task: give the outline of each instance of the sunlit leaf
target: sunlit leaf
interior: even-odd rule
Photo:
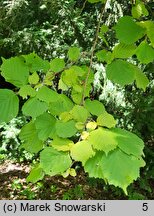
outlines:
[[[116,123],[116,121],[112,115],[106,112],[104,112],[104,113],[99,116],[98,116],[97,120],[97,124],[100,126],[102,126],[110,128],[115,127]]]
[[[81,141],[76,143],[71,149],[71,154],[72,158],[76,161],[81,161],[83,165],[84,163],[85,165],[85,162],[90,158],[94,156],[95,154],[94,150],[92,148],[91,143],[85,140],[86,141]]]

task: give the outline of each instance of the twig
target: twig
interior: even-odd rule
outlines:
[[[81,9],[79,15],[80,16],[84,9],[86,5],[87,1],[88,0],[85,0]]]
[[[95,38],[91,51],[90,64],[89,66],[87,75],[85,81],[83,89],[83,93],[82,98],[81,105],[84,105],[84,101],[86,90],[87,85],[89,76],[90,76],[90,72],[92,67],[94,54],[95,49],[97,44],[99,33],[101,22],[104,12],[106,4],[107,1],[106,1],[102,8],[100,15],[100,16],[97,27],[96,32]]]

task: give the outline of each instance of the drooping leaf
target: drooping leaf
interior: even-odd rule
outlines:
[[[143,37],[145,33],[145,29],[140,26],[134,21],[132,17],[128,16],[123,16],[122,19],[121,17],[115,27],[117,39],[118,38],[120,41],[121,42],[125,44],[131,44],[135,42],[139,39]]]
[[[30,117],[35,118],[40,115],[44,113],[48,108],[48,107],[47,103],[41,101],[35,97],[33,98],[31,98],[26,101],[23,106],[22,109],[23,114],[27,116],[32,116]]]
[[[39,81],[39,77],[37,73],[38,72],[35,72],[31,75],[30,75],[28,80],[30,84],[37,84]]]
[[[72,158],[76,161],[81,161],[83,165],[84,165],[87,160],[95,155],[94,149],[93,151],[91,144],[89,144],[91,143],[85,140],[83,141],[77,142],[71,149],[71,154]]]
[[[70,113],[75,121],[81,122],[85,123],[83,122],[86,122],[87,119],[90,115],[88,111],[83,106],[75,105],[71,111],[70,112]]]
[[[106,112],[104,112],[104,113],[98,116],[97,120],[97,124],[100,126],[102,126],[110,128],[115,127],[116,123],[116,121],[112,115]]]
[[[50,67],[53,72],[57,73],[63,70],[65,66],[65,64],[64,60],[59,58],[57,58],[53,59],[50,63]]]
[[[48,113],[43,113],[43,114],[37,117],[35,121],[35,124],[37,131],[39,139],[44,141],[45,140],[50,136],[48,135],[52,136],[50,135],[55,133],[55,126],[56,120],[53,116]]]
[[[104,151],[106,155],[112,150],[115,150],[113,149],[117,148],[118,142],[116,138],[117,137],[116,133],[113,132],[109,130],[101,128],[99,128],[91,132],[90,133],[88,139],[88,140],[92,145],[94,149]]]
[[[147,43],[148,42],[143,41],[137,48],[136,50],[136,54],[139,61],[144,64],[147,64],[154,61],[154,48]]]
[[[123,129],[118,128],[115,128],[111,129],[111,132],[115,134],[116,136],[115,138],[118,143],[118,147],[123,151],[128,154],[133,155],[137,157],[141,157],[143,154],[144,143],[138,136],[133,133],[130,132]]]
[[[115,46],[113,50],[113,54],[114,58],[128,58],[135,54],[136,48],[137,47],[133,44],[127,44],[119,43],[119,44]]]
[[[15,93],[13,91],[6,89],[0,89],[0,123],[5,122],[7,123],[8,122],[12,119],[16,117],[18,113],[19,107],[19,100]]]
[[[2,71],[1,75],[4,77],[7,82],[9,82],[18,87],[22,87],[22,86],[27,84],[28,82],[29,70],[27,66],[22,58],[23,57],[13,57],[9,59],[6,59],[2,58],[3,62],[1,66],[1,71]]]
[[[119,59],[114,61],[109,65],[107,66],[106,70],[107,78],[113,82],[114,82],[122,86],[133,83],[134,79],[135,81],[135,76],[136,66],[123,60]]]
[[[127,189],[128,185],[129,185],[140,176],[140,168],[146,165],[142,158],[138,158],[134,156],[125,154],[125,153],[118,149],[117,149],[114,151],[110,152],[108,156],[106,157],[105,155],[102,159],[103,169],[103,174],[105,179],[107,179],[108,183],[118,187],[122,188],[125,193],[127,194]]]
[[[26,64],[29,68],[32,73],[37,71],[41,72],[41,71],[46,73],[49,70],[50,66],[49,62],[46,60],[44,60],[38,56],[34,51],[33,53],[31,53],[27,55],[23,55],[23,56],[25,60]]]
[[[66,122],[58,121],[56,123],[56,132],[58,136],[62,138],[66,138],[71,137],[75,135],[77,131],[77,127],[76,129],[75,124],[76,124],[74,120],[71,120]]]
[[[137,87],[140,88],[142,88],[145,92],[147,85],[148,87],[149,81],[146,75],[140,70],[136,70],[135,76],[136,82]]]
[[[68,153],[58,151],[51,147],[46,147],[40,154],[40,166],[42,167],[46,174],[53,176],[57,174],[61,174],[67,170],[69,168],[70,168],[72,162],[70,157]]]
[[[86,99],[85,102],[85,108],[93,115],[99,116],[100,115],[104,113],[105,111],[105,107],[104,106],[100,101],[96,100],[91,101],[90,99]]]
[[[86,172],[88,172],[90,178],[91,177],[104,179],[103,171],[103,167],[102,158],[106,156],[105,155],[103,152],[97,151],[99,152],[96,152],[95,156],[87,160],[87,161],[84,166],[85,173]]]
[[[49,87],[44,86],[40,88],[37,93],[37,97],[38,99],[47,103],[53,102],[58,100],[58,93],[56,91],[52,91],[54,90],[47,88]]]
[[[73,141],[72,141],[68,139],[64,139],[59,137],[55,137],[51,143],[52,147],[57,150],[60,151],[69,151],[72,147],[74,145]]]
[[[37,92],[29,85],[24,85],[26,86],[22,86],[19,91],[20,92],[18,92],[20,96],[24,99],[28,97],[27,96],[33,97],[37,95],[36,94]]]
[[[25,148],[25,150],[30,152],[32,153],[36,153],[42,149],[43,148],[43,144],[41,140],[38,137],[38,136],[35,125],[33,122],[31,122],[23,126],[19,135],[20,140],[24,142],[23,143],[21,147]]]
[[[43,169],[38,165],[32,169],[30,173],[26,179],[27,182],[37,183],[36,182],[43,179],[44,175]]]
[[[70,47],[68,52],[68,56],[70,61],[77,61],[79,59],[80,55],[80,49],[77,47]]]

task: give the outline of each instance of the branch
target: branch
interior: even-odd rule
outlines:
[[[96,32],[95,38],[91,51],[90,64],[89,66],[87,75],[85,81],[83,89],[83,93],[82,98],[81,105],[84,105],[84,101],[86,90],[87,85],[90,74],[91,68],[92,68],[94,53],[97,43],[98,39],[99,33],[101,22],[104,12],[106,4],[107,3],[105,3],[102,8],[100,15],[100,16],[97,27]]]

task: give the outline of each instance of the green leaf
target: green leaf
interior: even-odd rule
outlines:
[[[80,78],[84,76],[86,73],[86,71],[80,67],[78,66],[73,66],[63,72],[62,75],[62,80],[64,83],[65,84],[69,87],[73,87],[75,85],[80,83]]]
[[[50,67],[53,72],[57,73],[63,70],[65,66],[65,64],[64,60],[59,58],[57,58],[53,59],[50,63]]]
[[[125,44],[131,44],[137,41],[144,36],[145,32],[145,29],[140,26],[134,21],[132,17],[128,16],[123,16],[125,17],[120,18],[118,22],[115,27],[117,39],[118,38],[120,41],[121,42]]]
[[[90,114],[87,109],[86,110],[83,106],[75,105],[71,111],[70,112],[70,113],[75,121],[81,122],[85,123],[83,122],[86,122],[87,118],[91,115]]]
[[[117,128],[110,129],[112,130],[110,131],[116,135],[116,141],[118,142],[118,146],[121,150],[130,155],[133,155],[139,158],[140,158],[142,154],[143,155],[144,142],[136,135],[130,132],[123,129]]]
[[[72,90],[71,97],[74,103],[77,104],[81,104],[83,95],[83,93],[75,92],[77,91]]]
[[[77,122],[75,125],[76,128],[80,131],[81,130],[82,131],[83,130],[85,126],[83,122]]]
[[[136,48],[137,47],[133,44],[127,44],[119,43],[119,44],[115,46],[113,50],[113,54],[114,58],[128,58],[135,54]]]
[[[97,100],[95,100],[91,101],[90,99],[86,99],[85,102],[85,108],[93,115],[99,116],[100,115],[104,113],[105,112],[105,108],[103,104]]]
[[[37,183],[36,182],[43,179],[44,175],[43,169],[41,167],[40,168],[38,164],[37,166],[32,169],[30,173],[26,179],[27,182]]]
[[[58,94],[57,100],[52,102],[51,104],[50,102],[49,109],[51,114],[54,115],[60,115],[61,113],[70,111],[73,107],[73,103],[66,95],[62,94],[60,94],[59,96]]]
[[[15,93],[13,91],[6,89],[0,89],[0,123],[5,122],[7,123],[8,122],[12,119],[16,117],[18,113],[19,107],[19,100]]]
[[[59,94],[55,91],[52,91],[54,90],[47,88],[49,87],[44,86],[40,88],[37,93],[37,97],[38,99],[47,103],[53,102],[58,100],[58,98]]]
[[[72,162],[70,157],[68,153],[58,151],[51,147],[46,147],[40,154],[40,166],[42,167],[46,174],[48,174],[52,176],[59,174],[61,174],[67,170],[69,168],[70,168]]]
[[[43,144],[41,140],[39,140],[35,125],[33,122],[31,122],[23,126],[19,135],[20,140],[24,142],[21,147],[25,148],[25,150],[30,152],[32,153],[36,153],[42,149],[43,148]]]
[[[28,80],[30,84],[34,84],[34,85],[38,83],[39,81],[39,77],[37,73],[38,72],[35,72],[31,75],[30,75]]]
[[[117,134],[109,130],[101,128],[99,128],[91,132],[90,133],[88,139],[88,140],[92,145],[94,149],[104,151],[106,155],[112,150],[115,150],[113,149],[117,148],[118,142],[116,138],[117,136]]]
[[[32,71],[32,73],[37,71],[41,71],[46,73],[49,70],[50,66],[49,62],[46,60],[44,60],[37,55],[37,54],[33,52],[34,53],[31,53],[27,55],[23,55],[24,59],[25,59],[26,63],[28,66],[30,70],[31,73]]]
[[[144,21],[137,23],[143,28],[145,28],[146,32],[147,35],[150,41],[152,46],[154,47],[154,36],[153,32],[154,26],[154,22],[149,20],[148,21]]]
[[[75,121],[71,120],[67,122],[57,121],[56,126],[56,132],[59,137],[65,138],[74,136],[76,134],[77,130],[75,126],[76,122],[75,124]]]
[[[21,57],[13,57],[9,59],[6,59],[2,58],[3,62],[1,68],[2,73],[1,74],[5,79],[8,83],[9,82],[18,87],[20,87],[27,84],[28,82],[29,70],[28,68]]]
[[[18,93],[23,99],[27,98],[27,96],[33,97],[36,96],[36,91],[29,85],[24,85],[26,86],[22,86],[19,91]]]
[[[71,157],[76,161],[81,161],[83,165],[84,165],[87,160],[95,155],[95,152],[94,152],[90,143],[91,142],[85,141],[79,141],[81,142],[77,142],[71,149]]]
[[[43,113],[43,114],[37,117],[35,121],[35,124],[37,131],[39,139],[44,141],[48,139],[47,138],[50,136],[48,135],[54,134],[55,130],[55,126],[56,120],[53,116],[48,113]]]
[[[64,122],[66,122],[72,119],[72,117],[70,113],[71,112],[62,112],[59,117],[60,120]]]
[[[104,112],[104,113],[98,116],[97,120],[97,124],[100,126],[102,126],[110,128],[115,127],[116,123],[116,121],[112,115],[106,112]]]
[[[48,107],[47,103],[43,102],[39,100],[35,97],[33,98],[31,98],[26,101],[23,106],[22,109],[23,114],[27,116],[31,116],[32,118],[36,118],[38,116],[44,113],[48,108]]]
[[[149,81],[145,74],[140,70],[136,70],[135,76],[136,82],[137,87],[140,88],[142,88],[145,92],[147,85],[148,87]]]
[[[131,13],[132,11],[132,16],[137,19],[139,19],[142,15],[147,16],[149,15],[149,13],[144,4],[145,3],[140,2],[138,3],[134,6],[133,5],[132,9]]]
[[[108,156],[102,158],[103,170],[104,178],[107,179],[108,183],[119,187],[123,189],[126,194],[127,194],[127,188],[129,184],[130,184],[140,176],[140,167],[146,166],[145,165],[145,163],[142,158],[136,158],[136,157],[125,154],[125,153],[118,149],[117,149],[114,151],[110,152]]]
[[[106,33],[109,29],[109,27],[108,26],[103,24],[100,29],[100,33],[102,34]]]
[[[113,82],[114,82],[122,86],[124,86],[133,83],[133,82],[135,78],[136,66],[123,60],[119,59],[114,61],[109,65],[107,66],[106,70],[107,78]]]
[[[134,6],[132,8],[131,12],[133,17],[137,19],[139,19],[141,17],[142,13],[142,7],[141,3],[139,3]]]
[[[106,156],[105,155],[103,152],[97,151],[99,152],[96,152],[95,156],[87,160],[87,161],[84,166],[85,173],[86,172],[88,172],[90,178],[91,177],[104,179],[103,170],[102,158]]]
[[[108,64],[112,62],[113,58],[113,56],[111,52],[105,50],[101,50],[96,53],[96,54],[98,61],[103,62],[107,62]]]
[[[69,151],[72,147],[74,145],[73,141],[72,141],[68,139],[64,139],[59,137],[55,137],[51,143],[52,147],[57,150],[60,151]]]
[[[80,56],[80,49],[76,47],[70,47],[68,52],[68,56],[70,61],[74,61],[74,62],[78,60]]]
[[[154,48],[147,43],[148,42],[143,41],[137,48],[136,50],[136,54],[139,61],[144,64],[147,64],[154,61]]]

